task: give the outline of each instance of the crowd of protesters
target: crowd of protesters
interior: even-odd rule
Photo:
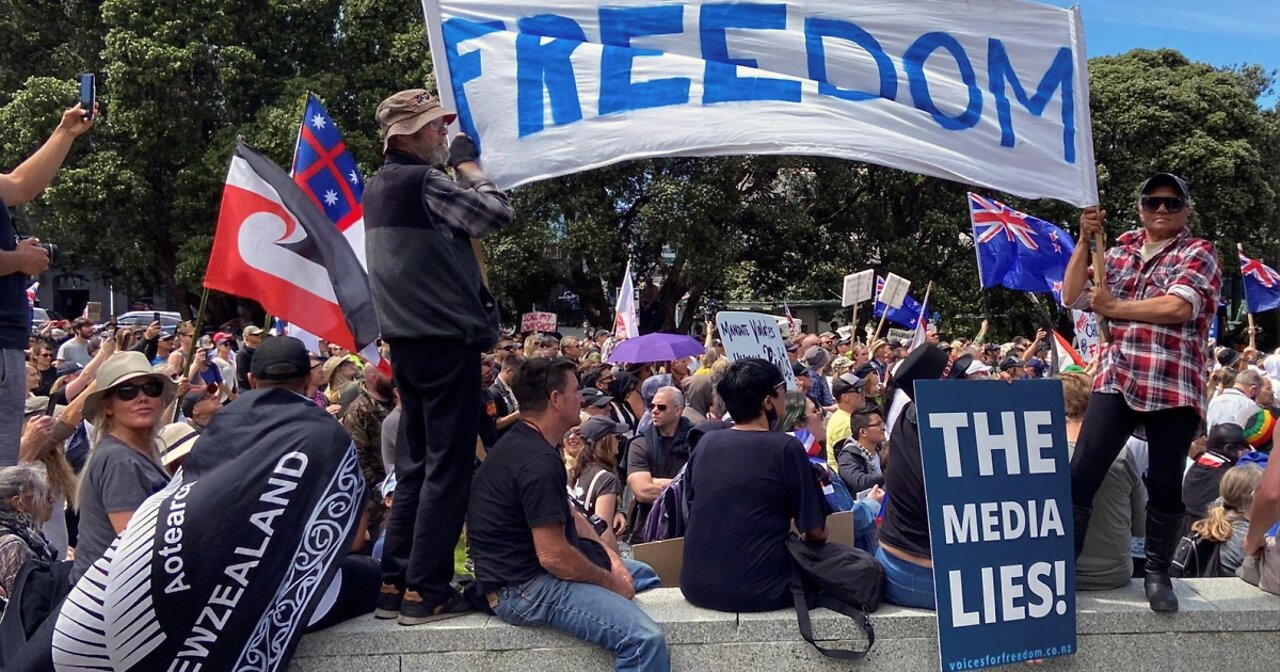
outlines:
[[[1047,332],[1001,344],[985,342],[987,323],[973,339],[931,331],[915,349],[890,338],[859,344],[852,329],[790,335],[785,348],[799,387],[788,392],[782,370],[761,359],[730,360],[708,321],[704,355],[659,362],[610,363],[614,332],[498,334],[496,301],[487,288],[473,241],[505,226],[513,216],[509,202],[478,167],[478,149],[463,135],[448,143],[446,128],[454,116],[423,90],[409,90],[388,98],[377,110],[387,161],[366,192],[370,280],[385,340],[375,362],[325,342],[309,353],[298,339],[269,335],[257,326],[197,335],[193,324],[101,327],[84,318],[4,341],[6,371],[25,368],[22,421],[0,433],[0,455],[15,455],[0,471],[0,599],[9,599],[24,564],[71,562],[72,602],[92,592],[140,517],[154,525],[156,496],[179,502],[185,469],[215,480],[219,469],[302,439],[350,444],[350,492],[363,493],[345,515],[352,543],[337,553],[312,628],[368,612],[412,626],[486,608],[508,623],[554,627],[612,651],[619,669],[667,670],[670,660],[663,631],[630,599],[660,582],[652,568],[632,558],[632,545],[663,539],[673,529],[652,520],[677,516],[685,545],[679,588],[692,604],[724,611],[765,611],[789,606],[791,570],[783,542],[793,528],[811,542],[825,541],[827,514],[853,511],[856,544],[883,567],[886,602],[934,609],[932,568],[913,382],[928,379],[1002,380],[1058,378],[1063,386],[1074,485],[1078,587],[1113,589],[1142,574],[1153,610],[1176,610],[1168,578],[1177,541],[1214,546],[1215,561],[1193,569],[1201,575],[1229,575],[1260,550],[1280,511],[1280,467],[1268,462],[1276,422],[1280,356],[1222,348],[1190,365],[1184,400],[1134,396],[1116,351],[1136,346],[1124,341],[1082,368],[1055,361]],[[1130,328],[1189,323],[1150,335],[1170,341],[1206,337],[1200,307],[1216,305],[1217,280],[1176,284],[1154,304],[1084,287],[1077,272],[1064,291]],[[1180,179],[1154,179],[1142,188],[1144,225],[1163,239],[1126,242],[1145,260],[1204,251],[1161,227],[1190,200]],[[1133,432],[1143,418],[1174,418],[1174,425]],[[341,470],[342,449],[309,457]],[[1094,209],[1081,218],[1082,230],[1096,230],[1101,217]],[[402,278],[425,271],[439,275],[407,288]],[[234,510],[236,492],[221,492],[217,503]],[[26,260],[4,268],[25,273],[40,265]],[[300,445],[278,463],[306,458]],[[667,501],[679,489],[684,509]]]

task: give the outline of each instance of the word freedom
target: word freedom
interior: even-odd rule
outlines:
[[[599,42],[602,46],[597,73],[577,73],[571,57],[589,39],[577,20],[550,12],[516,18],[513,26],[502,20],[477,21],[456,17],[443,20],[442,32],[454,99],[463,132],[477,136],[466,85],[486,74],[481,50],[462,50],[463,43],[497,32],[515,30],[518,134],[521,139],[544,131],[547,102],[554,125],[569,125],[584,118],[579,92],[581,76],[600,81],[596,115],[602,117],[646,108],[758,101],[802,102],[802,82],[797,79],[739,75],[738,67],[760,69],[757,59],[730,47],[728,37],[751,31],[787,31],[789,5],[758,3],[711,3],[693,7],[680,4],[598,8]],[[1071,48],[1058,46],[1051,63],[1030,92],[1019,76],[1003,39],[989,36],[981,62],[985,61],[987,85],[984,93],[971,56],[954,35],[940,30],[922,33],[901,53],[889,53],[878,38],[853,20],[808,16],[802,18],[805,59],[804,72],[783,73],[817,82],[817,95],[846,101],[850,106],[877,100],[896,101],[905,94],[900,88],[900,73],[905,76],[912,107],[927,113],[940,128],[957,132],[975,127],[983,117],[987,93],[995,107],[1002,148],[1017,145],[1011,96],[1030,114],[1041,118],[1055,96],[1060,99],[1063,162],[1076,163],[1075,63]],[[687,76],[638,80],[632,77],[633,65],[638,58],[668,56],[665,52],[632,46],[632,39],[686,33],[686,14],[696,14],[696,35],[703,67],[700,101],[691,101],[692,81]],[[845,89],[828,77],[827,45],[835,41],[864,50],[874,64],[873,87]],[[933,94],[939,87],[931,71],[957,71],[967,99],[962,109],[936,102]],[[901,60],[902,74],[893,59]]]

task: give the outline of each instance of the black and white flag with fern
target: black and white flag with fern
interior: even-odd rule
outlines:
[[[366,499],[366,487],[350,437],[324,410],[302,396],[283,389],[250,391],[222,410],[194,446],[183,467],[165,488],[145,501],[108,551],[76,584],[58,614],[53,642],[54,664],[59,671],[167,670],[177,672],[251,670],[265,672],[284,670],[303,631],[350,546]]]

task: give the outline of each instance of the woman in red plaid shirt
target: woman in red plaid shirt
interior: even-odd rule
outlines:
[[[1080,554],[1096,494],[1110,466],[1131,434],[1142,427],[1151,450],[1149,455],[1145,591],[1153,611],[1177,611],[1178,605],[1168,573],[1183,517],[1181,486],[1186,455],[1203,413],[1208,331],[1218,304],[1221,278],[1216,251],[1210,242],[1192,236],[1186,225],[1193,205],[1183,179],[1163,172],[1147,180],[1140,191],[1138,211],[1143,228],[1123,234],[1106,254],[1105,287],[1089,283],[1090,240],[1101,235],[1106,212],[1096,207],[1086,208],[1080,217],[1080,240],[1065,273],[1062,295],[1065,305],[1093,311],[1110,320],[1109,343],[1104,350],[1071,465],[1076,555]]]

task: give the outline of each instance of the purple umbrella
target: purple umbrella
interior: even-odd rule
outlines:
[[[622,342],[613,349],[608,358],[610,363],[645,363],[671,361],[704,354],[705,350],[704,346],[690,336],[661,333],[652,333]]]

